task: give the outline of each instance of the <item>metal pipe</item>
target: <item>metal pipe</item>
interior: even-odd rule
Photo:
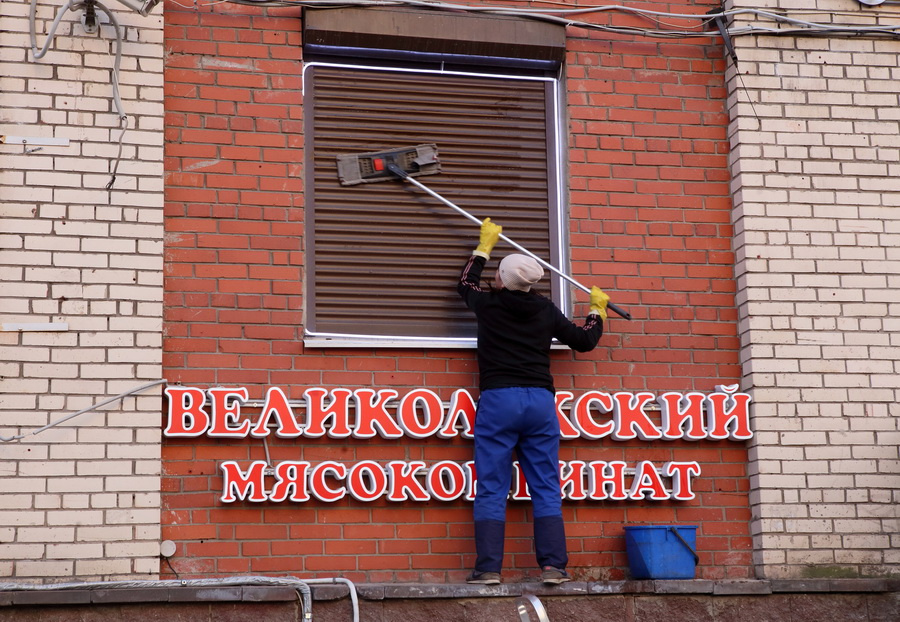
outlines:
[[[359,605],[357,592],[355,584],[348,579],[340,577],[335,578],[304,579],[303,582],[310,585],[321,584],[334,584],[341,583],[347,585],[349,589],[349,593],[352,607],[352,622],[359,622]]]
[[[394,174],[417,187],[445,204],[481,227],[482,221],[410,176],[396,164],[391,162],[387,164],[387,169]],[[591,289],[583,285],[573,278],[501,233],[498,237],[521,252],[531,257],[547,268],[586,293],[590,293]],[[627,320],[632,320],[631,314],[610,302],[608,308]]]

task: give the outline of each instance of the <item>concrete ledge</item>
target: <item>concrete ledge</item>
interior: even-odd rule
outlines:
[[[712,594],[716,595],[767,595],[772,594],[771,582],[767,581],[726,581],[714,582]]]
[[[845,579],[820,579],[798,580],[771,580],[772,592],[779,593],[811,593],[834,592],[893,592],[900,591],[900,579],[849,578]]]
[[[350,591],[348,586],[344,584],[339,585],[314,585],[310,586],[314,601],[326,601],[339,600],[348,597]]]
[[[364,584],[357,586],[358,598],[365,601],[406,601],[448,599],[482,599],[515,598],[527,593],[541,597],[576,597],[612,595],[701,595],[724,596],[763,596],[775,594],[877,593],[900,592],[900,579],[811,579],[807,580],[747,580],[733,581],[677,580],[586,582],[575,581],[556,586],[545,586],[540,583],[513,583],[490,586],[462,584]],[[289,602],[298,600],[296,589],[284,586],[223,586],[219,587],[197,587],[104,589],[14,590],[0,592],[0,607],[28,605],[132,604],[143,603]],[[310,585],[314,602],[341,601],[349,596],[349,586],[339,585]]]
[[[66,590],[64,591],[36,592],[22,591],[12,592],[12,605],[50,605],[73,604],[89,604],[91,601],[91,592],[86,590]]]
[[[119,604],[160,603],[204,603],[227,602],[282,602],[299,600],[297,591],[290,587],[272,586],[225,586],[219,587],[143,588],[77,589],[43,590],[38,591],[24,590],[0,592],[0,606],[35,605]],[[344,597],[350,592],[345,586]]]

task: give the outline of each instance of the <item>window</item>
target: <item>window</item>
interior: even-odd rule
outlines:
[[[553,77],[499,73],[495,64],[488,73],[482,56],[477,67],[459,67],[464,55],[454,55],[454,70],[425,67],[418,55],[415,63],[394,59],[381,65],[326,62],[308,62],[304,75],[304,96],[307,210],[306,241],[306,341],[313,345],[372,345],[373,341],[394,345],[463,345],[473,341],[476,323],[455,292],[459,272],[477,242],[478,226],[419,189],[398,180],[342,187],[337,176],[336,156],[436,143],[443,172],[417,180],[478,218],[492,217],[511,239],[558,266],[563,257],[561,240],[557,80]],[[498,257],[513,250],[501,241],[484,276],[492,276]],[[553,278],[553,294],[558,303],[562,286]]]

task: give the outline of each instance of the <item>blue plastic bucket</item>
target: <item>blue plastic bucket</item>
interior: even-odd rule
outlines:
[[[634,579],[693,579],[698,559],[696,553],[696,525],[646,525],[646,526],[625,526],[626,550],[631,574]]]

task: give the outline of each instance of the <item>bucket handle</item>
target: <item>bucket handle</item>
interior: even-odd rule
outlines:
[[[669,530],[685,545],[691,553],[694,559],[695,565],[699,565],[699,557],[694,549],[681,535],[678,531],[676,527],[670,525]]]

